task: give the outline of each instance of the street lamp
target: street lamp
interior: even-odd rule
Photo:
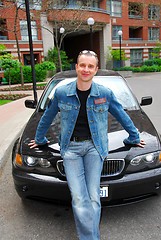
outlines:
[[[30,12],[29,4],[29,0],[25,0],[26,14],[27,19],[28,33],[29,39],[30,53],[31,63],[32,75],[33,85],[34,101],[34,106],[38,105],[37,104],[37,98],[36,83],[35,67],[34,59],[33,46],[32,38],[31,27]]]
[[[65,30],[62,26],[60,29],[60,34],[63,34]]]
[[[65,30],[62,26],[59,30],[60,32],[60,36],[61,34],[60,39],[60,49],[62,44],[62,48],[64,51],[64,47],[62,35],[65,31]]]
[[[87,23],[90,27],[90,40],[91,50],[93,50],[93,37],[92,26],[93,26],[95,22],[93,18],[91,17],[87,19]]]
[[[122,30],[119,30],[118,32],[120,45],[120,68],[122,66],[122,62],[121,51],[121,44],[122,32],[123,34]]]

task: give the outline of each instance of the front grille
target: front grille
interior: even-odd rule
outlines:
[[[104,162],[104,163],[101,176],[104,177],[111,177],[116,176],[122,173],[123,169],[124,169],[125,163],[124,159],[106,159]],[[63,160],[59,160],[58,162],[57,160],[57,168],[59,173],[63,176],[65,176],[65,173],[63,164]]]
[[[104,162],[104,163],[101,176],[104,177],[109,177],[116,176],[122,173],[123,169],[124,169],[125,163],[124,159],[106,159]]]

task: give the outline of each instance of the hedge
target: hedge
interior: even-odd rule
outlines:
[[[37,82],[41,82],[45,80],[47,75],[47,71],[50,70],[55,71],[55,64],[51,62],[45,61],[47,62],[40,63],[35,65],[35,72],[36,80]],[[10,68],[11,82],[12,84],[16,84],[21,83],[21,79],[20,68],[12,68],[11,70]],[[24,83],[31,83],[32,81],[32,71],[30,66],[22,66],[23,75],[24,81]],[[9,70],[7,70],[4,72],[4,76],[8,82],[9,80]]]
[[[130,70],[134,72],[160,72],[161,70],[161,65],[154,65],[154,64],[151,66],[143,65],[140,67],[128,67],[116,68],[113,70],[118,71],[126,71]]]
[[[161,66],[161,59],[151,59],[144,61],[143,64],[149,66],[151,66],[156,65]]]

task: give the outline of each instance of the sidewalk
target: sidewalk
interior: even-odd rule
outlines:
[[[0,107],[0,170],[3,168],[5,161],[9,155],[11,151],[14,142],[20,134],[25,125],[30,117],[34,111],[34,109],[29,109],[25,107],[24,103],[26,99],[34,99],[32,91],[25,91],[25,93],[30,94],[32,96],[28,96],[19,100],[14,101],[1,106]],[[42,90],[37,90],[38,96],[38,100],[42,92]],[[5,92],[0,92],[0,93],[5,94]],[[18,93],[24,93],[22,91]]]

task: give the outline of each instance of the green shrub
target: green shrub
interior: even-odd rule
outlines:
[[[132,71],[133,69],[133,67],[122,67],[118,68],[114,68],[115,71]]]
[[[141,67],[134,67],[133,70],[133,72],[141,72]]]
[[[156,65],[150,66],[144,65],[140,67],[137,67],[133,68],[133,72],[154,72],[158,71],[157,66]]]
[[[43,61],[45,62],[35,65],[40,67],[38,68],[44,70],[55,71],[56,69],[56,67],[54,63],[49,61]]]
[[[11,70],[10,68],[11,83],[12,84],[21,83],[21,77],[20,68],[12,68]],[[4,77],[7,81],[8,83],[9,81],[9,70],[8,69],[4,71]]]
[[[45,80],[46,79],[47,71],[47,70],[51,70],[55,71],[56,67],[55,67],[54,63],[48,62],[44,62],[35,65],[35,72],[36,80],[37,82],[41,82]],[[11,70],[10,68],[11,83],[14,84],[19,84],[21,83],[21,79],[20,68],[12,68]],[[32,81],[32,71],[30,66],[22,66],[23,75],[24,79],[24,83],[31,83]],[[9,70],[7,69],[4,73],[4,77],[7,79],[5,80],[9,80]]]
[[[146,61],[142,63],[145,65],[150,66],[157,65],[161,66],[161,59],[148,59],[150,60],[146,60]]]
[[[161,70],[161,66],[158,65],[157,67],[157,71],[160,72]]]

